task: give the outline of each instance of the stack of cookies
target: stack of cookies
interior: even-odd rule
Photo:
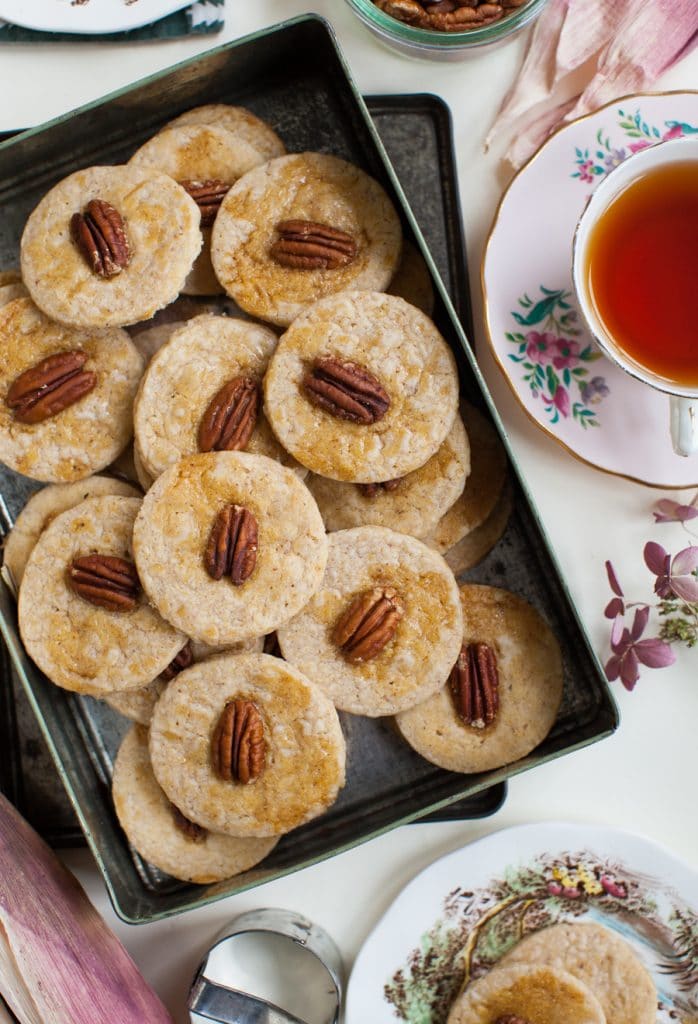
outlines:
[[[481,586],[458,587],[454,574],[479,562],[503,533],[511,505],[504,450],[485,416],[461,401],[454,355],[427,313],[432,299],[425,265],[414,248],[404,249],[398,216],[381,186],[358,168],[325,153],[287,154],[271,128],[243,109],[216,104],[187,112],[143,145],[125,166],[87,168],[59,182],[31,213],[21,242],[22,282],[2,279],[0,455],[9,467],[50,485],[29,500],[6,546],[5,563],[19,589],[19,628],[29,655],[57,686],[104,699],[135,722],[116,759],[113,788],[116,811],[131,844],[153,864],[182,879],[207,883],[253,867],[284,834],[327,810],[344,784],[346,750],[337,710],[364,716],[393,716],[405,740],[429,761],[455,771],[477,772],[521,758],[546,735],[560,706],[562,675],[558,645],[536,612],[515,596]],[[98,474],[116,460],[131,482]]]

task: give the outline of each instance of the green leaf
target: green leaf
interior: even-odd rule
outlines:
[[[550,292],[545,298],[538,301],[529,312],[527,316],[523,317],[515,312],[511,313],[516,322],[525,326],[531,326],[540,322],[548,317],[554,310],[561,296],[565,294],[563,289],[558,291]]]
[[[563,374],[563,382],[565,386],[569,387],[571,382],[571,377],[569,368],[565,368]]]
[[[546,377],[551,396],[553,398],[559,384],[557,376],[552,366],[548,365],[546,369]]]

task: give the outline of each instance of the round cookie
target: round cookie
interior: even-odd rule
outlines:
[[[401,247],[401,227],[392,203],[380,185],[359,168],[336,157],[318,153],[301,153],[276,158],[244,174],[227,193],[215,220],[210,252],[215,273],[227,293],[247,312],[269,322],[288,326],[308,305],[323,297],[346,289],[381,290],[387,287],[398,264]],[[299,268],[280,263],[271,255],[271,246],[280,239],[278,225],[292,220],[330,227],[352,237],[358,251],[348,264],[330,269]]]
[[[470,468],[469,443],[461,417],[457,415],[448,435],[436,453],[421,467],[397,481],[389,481],[387,489],[382,483],[365,485],[345,483],[314,475],[306,482],[317,502],[328,532],[364,525],[386,526],[396,531],[421,537],[432,530],[440,518],[461,494]]]
[[[177,462],[158,478],[146,495],[134,529],[134,551],[140,577],[150,598],[163,615],[189,636],[216,646],[264,635],[297,613],[321,585],[327,557],[327,541],[320,513],[308,490],[292,471],[265,457],[241,452],[216,452],[189,456]],[[226,575],[215,581],[205,568],[204,553],[211,532],[222,510],[231,503],[244,508],[256,518],[258,530],[256,561],[251,575],[239,586]]]
[[[9,570],[17,588],[21,583],[27,561],[41,533],[60,513],[74,507],[87,498],[105,495],[119,495],[141,498],[140,491],[128,482],[105,476],[96,476],[74,483],[46,486],[31,496],[18,516],[12,529],[4,544],[3,558],[4,564]]]
[[[508,463],[506,452],[495,429],[482,413],[468,403],[461,402],[461,412],[470,441],[471,461],[471,470],[462,495],[444,515],[431,533],[424,538],[425,542],[443,555],[470,532],[484,523],[492,513],[502,493],[505,483]]]
[[[0,394],[7,397],[0,404],[0,459],[13,469],[35,479],[48,482],[67,482],[82,479],[106,467],[126,446],[132,434],[132,407],[143,366],[141,357],[124,331],[115,328],[107,331],[73,330],[51,321],[28,299],[19,298],[0,308]],[[94,373],[95,386],[71,405],[37,423],[21,423],[7,401],[8,391],[21,375],[50,357],[78,351],[86,354],[87,358],[79,373]]]
[[[279,841],[275,838],[239,838],[202,830],[183,820],[157,783],[150,763],[147,731],[136,724],[124,737],[115,761],[112,783],[112,792],[116,813],[129,841],[144,858],[161,870],[182,880],[199,884],[213,883],[248,870],[264,858]]]
[[[428,316],[432,317],[434,306],[434,292],[430,272],[418,248],[410,241],[404,240],[400,262],[394,276],[386,290],[390,294],[400,296],[408,302],[420,309]]]
[[[613,1024],[655,1024],[657,1012],[657,991],[653,980],[629,944],[614,931],[592,922],[567,922],[548,927],[527,936],[500,961],[502,969],[514,965],[545,964],[553,970],[568,972],[590,988],[596,995],[605,1013],[607,1021]]]
[[[201,420],[211,401],[225,383],[239,377],[250,377],[261,382],[269,359],[277,343],[277,336],[266,327],[243,320],[205,314],[188,321],[173,333],[151,360],[141,382],[134,408],[134,424],[138,454],[145,472],[154,479],[181,457],[199,452],[198,435]],[[286,464],[293,461],[275,439],[261,412],[254,430],[245,448],[249,452],[268,456]]]
[[[445,560],[457,577],[482,561],[497,544],[505,532],[513,508],[512,486],[507,480],[500,496],[491,513],[480,525],[468,533],[443,555]],[[424,543],[429,543],[426,538]]]
[[[28,654],[53,682],[66,689],[98,696],[118,690],[136,689],[150,683],[172,660],[185,643],[185,638],[162,619],[141,592],[134,608],[127,611],[114,611],[96,605],[77,594],[67,582],[67,573],[73,559],[93,554],[111,555],[131,561],[133,523],[141,504],[139,499],[120,496],[90,498],[56,517],[40,536],[27,563],[19,594],[18,611],[20,633]]]
[[[467,584],[460,588],[463,617],[463,644],[486,643],[495,653],[499,682],[499,708],[493,722],[482,729],[465,724],[457,714],[449,683],[423,703],[396,716],[396,724],[403,737],[425,759],[447,770],[471,773],[493,769],[521,758],[541,742],[553,725],[562,699],[563,671],[559,646],[548,625],[531,605],[510,592],[486,586]]]
[[[51,318],[72,326],[97,327],[128,324],[147,319],[176,298],[201,247],[200,214],[197,205],[181,187],[167,175],[146,167],[126,165],[82,169],[62,180],[47,193],[29,217],[21,239],[21,263],[23,280],[33,300]],[[71,237],[71,220],[74,214],[83,213],[91,200],[101,200],[111,205],[122,218],[130,251],[130,261],[115,276],[104,277],[94,272]]]
[[[298,317],[280,340],[264,379],[265,411],[278,440],[302,464],[317,474],[338,480],[367,483],[390,480],[418,469],[437,451],[453,426],[458,404],[458,377],[453,353],[433,323],[423,313],[399,298],[381,293],[349,291],[323,299]],[[383,416],[372,423],[353,422],[337,416],[309,400],[303,384],[314,371],[316,361],[327,358],[359,366],[373,376],[387,393],[390,403]]]
[[[595,994],[573,976],[564,971],[556,971],[544,965],[520,966],[508,968],[496,968],[467,987],[452,1006],[446,1024],[494,1024],[501,1021],[511,1024],[520,1021],[535,1024],[606,1024],[606,1018]]]
[[[462,639],[462,619],[456,581],[442,559],[416,539],[385,528],[371,526],[329,534],[329,555],[322,587],[293,620],[276,631],[283,656],[325,691],[338,709],[374,717],[392,714],[426,699],[443,685],[457,656]],[[394,588],[403,611],[394,634],[376,656],[362,662],[349,661],[332,637],[337,621],[360,595],[377,589]]]
[[[209,104],[194,108],[180,115],[165,126],[166,129],[184,125],[203,124],[216,126],[232,133],[258,151],[264,161],[283,155],[287,150],[279,137],[268,124],[244,108],[225,104]]]
[[[150,730],[150,750],[155,776],[171,800],[191,820],[207,828],[240,836],[267,836],[285,833],[322,813],[335,799],[344,782],[345,744],[338,718],[332,703],[295,668],[267,654],[217,656],[184,671],[171,683],[156,706]],[[213,770],[212,743],[217,725],[228,703],[239,700],[253,703],[262,721],[265,747],[261,771],[246,784],[220,776]]]

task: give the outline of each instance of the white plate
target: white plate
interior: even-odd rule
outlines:
[[[595,185],[631,153],[666,139],[698,134],[698,91],[626,96],[558,130],[536,153],[513,180],[501,202],[491,229],[483,263],[482,278],[488,338],[495,358],[523,409],[539,427],[580,459],[602,470],[660,487],[685,487],[698,485],[698,455],[683,458],[673,453],[669,430],[669,403],[666,396],[633,379],[601,354],[582,324],[571,282],[572,240],[576,223]]]
[[[640,836],[606,827],[550,823],[521,826],[500,831],[442,858],[420,873],[401,893],[363,945],[350,978],[346,1003],[346,1024],[395,1024],[399,1019],[412,1024],[445,1024],[449,1007],[463,983],[466,959],[470,978],[484,973],[523,934],[563,920],[594,921],[619,932],[631,945],[655,979],[659,998],[657,1024],[673,1024],[698,1018],[698,875],[665,849]]]
[[[130,3],[125,0],[87,0],[77,4],[69,0],[0,0],[0,18],[25,28],[54,32],[83,33],[87,34],[119,32],[140,27],[158,20],[191,4],[192,0],[134,0]]]

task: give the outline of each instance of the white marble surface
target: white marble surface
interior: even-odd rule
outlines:
[[[499,168],[499,149],[483,154],[482,141],[523,51],[523,37],[460,64],[441,65],[407,60],[379,46],[340,0],[228,0],[227,26],[221,37],[125,46],[92,43],[8,46],[0,49],[0,129],[34,124],[219,43],[311,9],[331,19],[361,89],[366,92],[434,92],[449,102],[453,115],[478,343],[483,368],[572,593],[595,648],[606,658],[608,626],[601,613],[609,594],[602,562],[612,556],[628,593],[648,599],[652,582],[642,562],[642,546],[651,537],[677,550],[683,537],[678,526],[652,527],[650,509],[658,495],[651,489],[600,473],[574,460],[527,420],[483,349],[479,273],[482,246],[498,199],[506,180]],[[616,825],[650,835],[698,868],[698,818],[694,788],[698,705],[698,651],[681,650],[675,666],[661,671],[645,671],[632,695],[613,685],[623,720],[614,737],[512,780],[506,805],[495,816],[480,822],[409,826],[291,877],[166,922],[137,927],[125,926],[111,913],[100,877],[87,852],[70,853],[66,858],[180,1023],[186,1020],[184,1001],[188,982],[209,939],[222,923],[242,910],[266,905],[296,908],[326,927],[336,939],[349,965],[376,920],[408,879],[437,856],[491,831],[522,822],[562,820]],[[698,87],[698,55],[698,50],[656,85],[663,90]]]

